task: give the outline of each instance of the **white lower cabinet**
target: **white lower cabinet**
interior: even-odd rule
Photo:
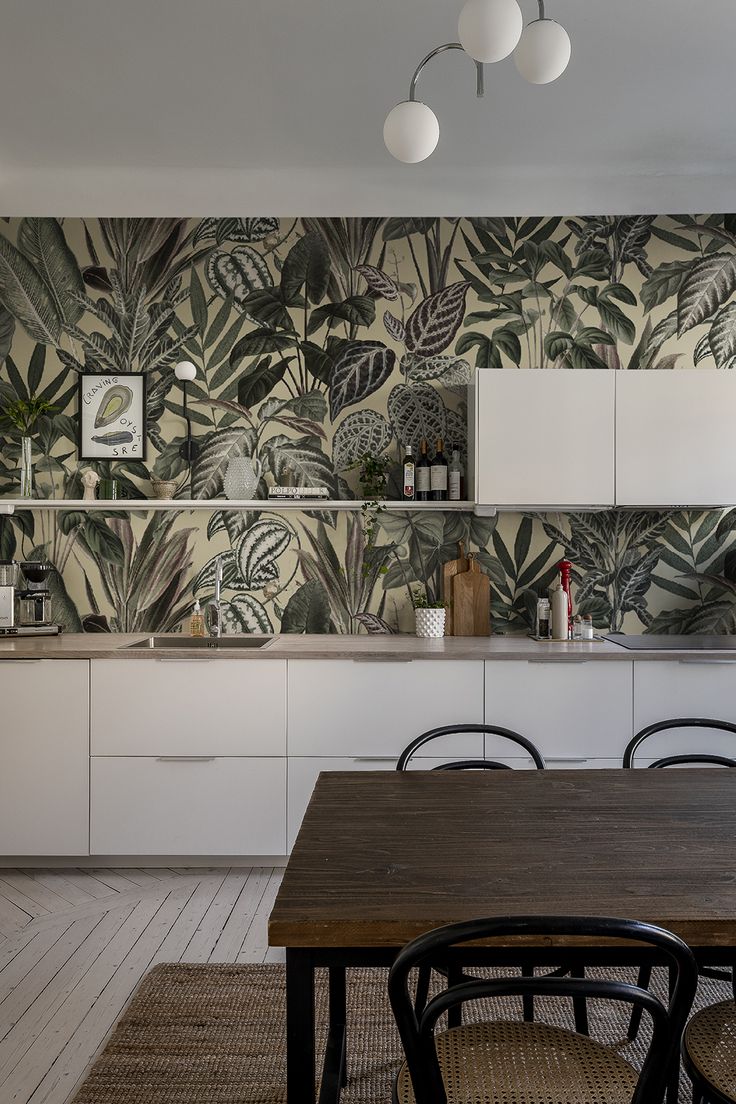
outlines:
[[[485,693],[485,718],[487,724],[496,724],[513,730],[527,737],[539,748],[550,767],[592,766],[591,760],[613,760],[620,766],[624,750],[632,734],[633,700],[633,663],[625,661],[514,661],[486,662]],[[512,754],[507,741],[486,736],[486,757]]]
[[[718,719],[736,723],[736,660],[725,658],[706,658],[690,657],[679,661],[639,661],[634,666],[634,728],[636,732],[647,725],[672,718],[697,718]],[[736,735],[692,728],[670,731],[647,738],[636,760],[641,766],[645,756],[650,759],[672,754],[705,753],[736,756]]]
[[[25,660],[3,660],[0,664],[0,853],[7,856],[68,855],[87,855],[89,847],[88,796],[89,776],[89,662],[84,660]]]
[[[245,855],[279,856],[286,853],[286,761],[284,757],[92,757],[90,817],[92,855]]]
[[[395,760],[403,749],[414,737],[431,728],[456,723],[481,723],[483,719],[483,663],[479,661],[375,661],[371,662],[308,660],[289,661],[288,686],[288,756],[377,756]],[[483,748],[483,735],[465,735],[442,739],[442,744],[435,742],[420,751],[419,755],[481,756]]]

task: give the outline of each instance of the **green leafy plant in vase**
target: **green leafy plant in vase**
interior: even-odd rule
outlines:
[[[426,591],[417,587],[412,589],[411,593],[412,603],[415,614],[415,631],[417,637],[426,638],[440,638],[445,635],[446,607],[445,602],[432,600]]]
[[[388,480],[388,473],[391,463],[388,457],[384,455],[375,456],[366,452],[357,463],[359,470],[359,481],[362,495],[365,500],[385,500]]]
[[[6,427],[11,426],[21,433],[20,478],[20,498],[33,498],[33,490],[32,434],[37,430],[39,419],[55,410],[53,404],[32,395],[28,400],[19,398],[5,405],[2,411],[2,422]]]

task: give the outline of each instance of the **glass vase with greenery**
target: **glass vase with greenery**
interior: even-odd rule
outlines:
[[[36,429],[40,418],[56,409],[51,403],[32,395],[29,399],[19,398],[6,404],[2,410],[2,421],[5,425],[14,427],[21,434],[20,475],[20,498],[33,498],[32,436]]]

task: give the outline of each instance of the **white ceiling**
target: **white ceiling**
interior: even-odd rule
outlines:
[[[0,0],[0,212],[7,214],[487,214],[698,211],[736,209],[735,3],[723,0],[547,0],[547,13],[566,25],[574,47],[569,69],[557,83],[541,88],[524,83],[510,59],[486,68],[486,99],[475,100],[473,65],[457,52],[441,56],[424,72],[419,91],[440,118],[441,140],[433,159],[415,167],[394,163],[382,145],[382,123],[387,110],[406,95],[413,67],[434,45],[456,38],[458,0]],[[520,0],[526,19],[535,18],[537,0]]]

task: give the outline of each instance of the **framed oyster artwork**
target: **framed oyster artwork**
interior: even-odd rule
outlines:
[[[146,443],[146,376],[142,373],[81,373],[79,379],[79,458],[89,460],[145,459]]]

